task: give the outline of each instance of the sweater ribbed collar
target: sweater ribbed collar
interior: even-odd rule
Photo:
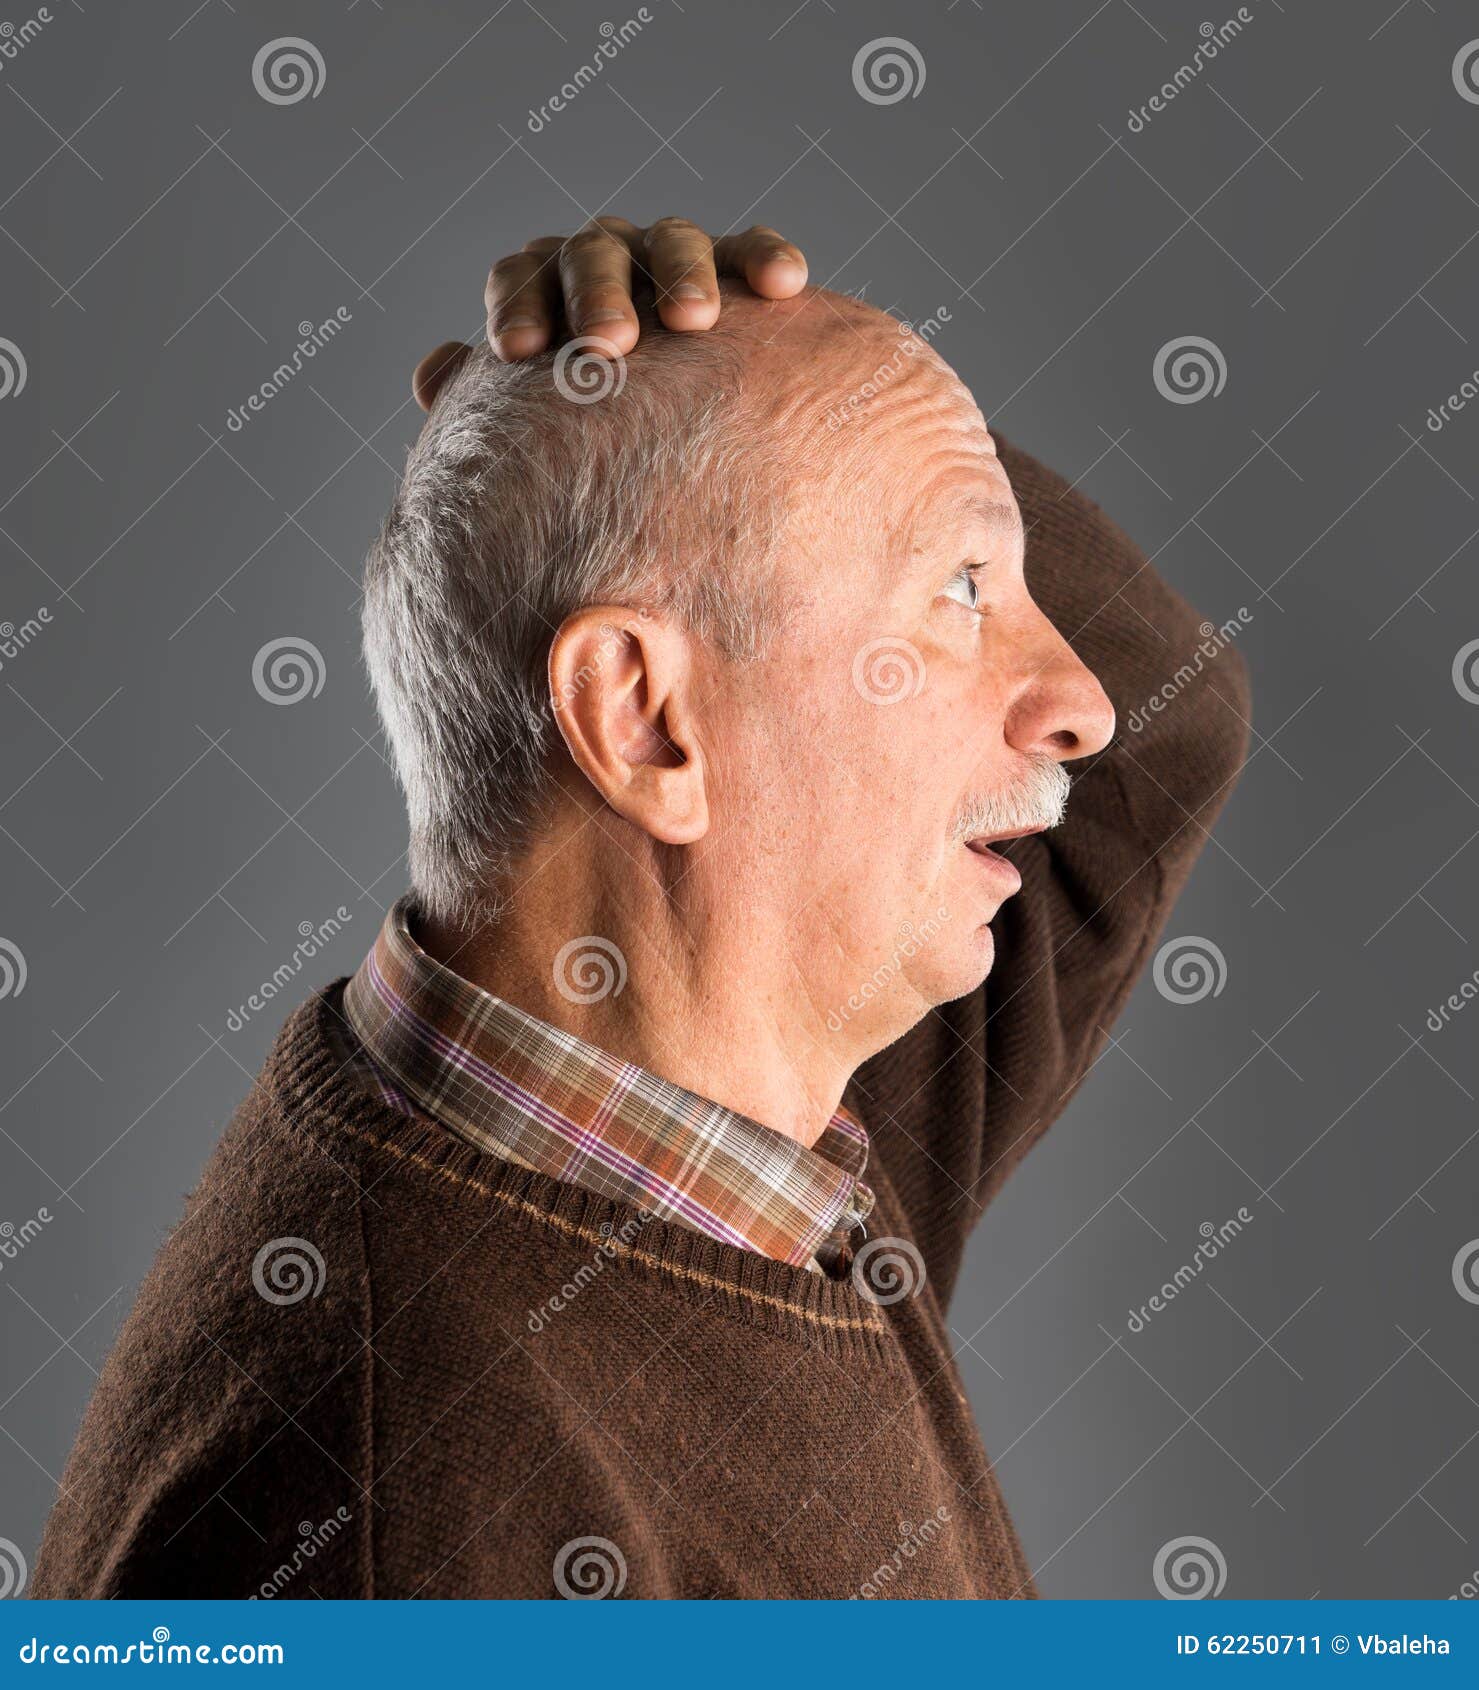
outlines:
[[[836,1270],[852,1235],[873,1207],[873,1193],[861,1178],[869,1154],[866,1130],[842,1107],[810,1149],[738,1113],[621,1060],[487,992],[430,957],[414,937],[415,905],[404,897],[392,907],[371,951],[345,991],[345,1015],[390,1102],[403,1098],[483,1151],[780,1262]],[[595,976],[570,975],[584,992],[621,978],[613,948],[594,938],[584,941]]]

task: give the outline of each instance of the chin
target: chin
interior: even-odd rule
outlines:
[[[971,994],[980,988],[990,974],[995,957],[994,936],[990,927],[983,923],[972,934],[966,945],[957,947],[954,955],[940,959],[942,964],[931,983],[930,995],[936,1004],[943,1004]]]

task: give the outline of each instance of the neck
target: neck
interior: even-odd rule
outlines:
[[[824,1132],[858,1059],[819,1023],[810,1027],[796,1010],[810,999],[793,975],[783,932],[770,944],[756,911],[711,908],[696,874],[653,860],[648,874],[635,870],[625,851],[606,852],[624,866],[620,884],[608,884],[582,854],[555,848],[524,868],[495,920],[459,926],[427,920],[415,934],[429,954],[468,981],[568,1033],[810,1147]]]

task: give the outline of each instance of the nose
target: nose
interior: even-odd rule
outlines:
[[[1115,727],[1115,710],[1099,681],[1041,612],[1037,612],[1040,625],[1021,687],[1008,712],[1005,728],[1006,740],[1017,750],[1048,755],[1061,762],[1086,757],[1104,749],[1110,743]]]

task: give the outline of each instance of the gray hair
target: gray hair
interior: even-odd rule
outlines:
[[[442,390],[411,453],[397,497],[367,560],[363,620],[365,659],[410,817],[410,882],[424,910],[451,922],[496,910],[497,885],[546,817],[556,730],[546,669],[551,639],[565,619],[585,605],[607,602],[673,615],[737,662],[762,653],[780,616],[769,586],[785,515],[792,455],[782,449],[782,408],[755,404],[746,388],[744,353],[729,336],[666,334],[648,320],[638,349],[615,366],[569,351],[506,366],[481,346]]]

